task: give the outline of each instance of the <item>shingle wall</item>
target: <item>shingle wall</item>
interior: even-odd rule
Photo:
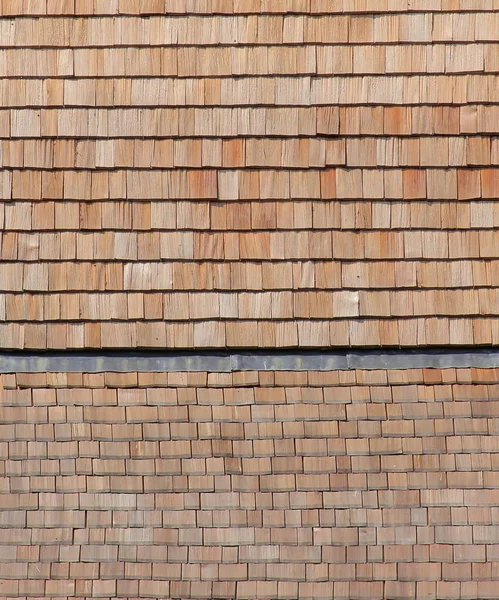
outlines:
[[[13,374],[1,375],[0,440],[0,597],[228,599],[432,599],[497,598],[499,573],[499,435],[499,369],[415,369],[380,371],[188,373]]]
[[[406,347],[495,345],[499,344],[499,204],[499,0],[0,0],[0,349],[29,351],[155,348],[163,350],[314,348]],[[321,371],[239,371],[230,361],[230,372],[14,373],[0,374],[0,597],[5,599],[170,598],[174,600],[437,599],[499,598],[499,371],[491,368]],[[5,355],[20,364],[28,355]]]
[[[499,6],[496,0],[361,0],[3,0],[0,15],[0,206],[1,248],[0,283],[0,346],[7,349],[156,347],[165,348],[389,346],[497,344],[499,339],[498,300],[499,246],[496,242],[499,150],[498,138]]]

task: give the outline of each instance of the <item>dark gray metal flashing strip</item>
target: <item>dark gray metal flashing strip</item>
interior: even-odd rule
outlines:
[[[111,372],[182,372],[187,371],[230,372],[230,358],[217,355],[159,355],[83,354],[70,353],[62,356],[57,354],[27,355],[0,355],[0,373],[24,372],[28,373],[51,372],[79,372],[88,373]]]
[[[378,351],[374,350],[340,351],[276,351],[272,352],[254,351],[227,353],[204,352],[196,353],[121,352],[98,353],[86,352],[67,352],[38,354],[24,353],[0,353],[0,373],[80,372],[85,373],[114,372],[208,372],[263,371],[322,371],[364,369],[368,370],[385,369],[444,368],[464,368],[468,367],[489,368],[499,367],[499,349],[475,349],[461,350],[453,348],[433,350]]]
[[[359,353],[352,353],[348,355],[349,369],[364,369],[368,370],[381,369],[401,369],[434,368],[442,369],[449,368],[494,368],[499,367],[499,350],[482,351],[458,352],[453,350],[446,352],[421,352],[390,354],[381,352],[377,354]]]

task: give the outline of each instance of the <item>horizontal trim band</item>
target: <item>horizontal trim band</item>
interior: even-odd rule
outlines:
[[[98,352],[24,353],[0,353],[0,373],[37,373],[48,372],[63,373],[74,372],[89,373],[112,372],[201,372],[270,371],[327,371],[363,369],[367,370],[390,369],[402,370],[422,368],[499,368],[499,349],[481,349],[472,347],[467,349],[443,348],[432,350],[399,350],[315,351],[276,351],[272,352],[248,351],[230,353],[202,352],[175,353],[147,352]]]

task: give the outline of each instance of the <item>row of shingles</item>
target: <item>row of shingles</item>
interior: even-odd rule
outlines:
[[[447,136],[371,137],[339,137],[333,140],[318,137],[302,138],[248,138],[229,140],[202,138],[145,139],[113,138],[108,140],[94,139],[0,139],[0,166],[12,169],[22,168],[31,169],[112,169],[125,167],[134,169],[209,168],[324,168],[333,166],[360,167],[473,167],[499,165],[499,139],[486,136]]]
[[[447,518],[445,513],[449,512],[449,515],[452,510],[450,507],[449,502],[454,503],[456,499],[461,496],[453,496],[445,492],[439,492],[437,489],[432,492],[428,492],[425,496],[424,503],[429,509],[434,525],[438,527],[438,536],[452,536],[452,532],[445,527],[451,523],[457,524],[459,520],[459,516],[463,519],[463,514],[459,515],[458,509],[454,510],[456,522],[451,519],[453,518]],[[426,547],[424,543],[422,547],[417,545],[414,547],[403,548],[399,546],[398,547],[394,547],[388,544],[388,546],[384,546],[384,550],[388,553],[386,557],[388,561],[391,560],[396,561],[395,555],[396,555],[404,560],[413,561],[413,552],[416,552],[418,560],[425,562],[425,555],[427,562],[430,558],[430,553],[434,552],[436,553],[431,555],[435,561],[437,556],[444,552],[441,547],[437,546],[432,549],[431,545]],[[477,550],[477,555],[472,557],[469,551],[466,555],[467,559],[464,559],[462,553],[468,550],[459,546],[457,558],[459,560],[464,560],[465,564],[460,565],[462,576],[460,579],[467,579],[471,577],[477,577],[484,576],[484,572],[478,572],[478,569],[474,569],[473,575],[471,575],[471,565],[470,561],[474,560],[478,560],[482,561],[483,548],[479,547]],[[483,518],[486,522],[486,515],[482,514],[480,517],[477,512],[477,517],[472,517],[471,522],[478,525],[477,534],[481,536],[489,535],[492,533],[492,529],[483,528]],[[459,372],[455,372],[453,369],[448,372],[444,371],[440,373],[437,370],[436,374],[444,377],[448,376],[449,380],[453,381],[456,377],[460,377],[465,381],[469,379],[470,371],[463,370]],[[329,558],[327,560],[333,560],[333,563],[338,563],[340,564],[345,561],[344,555],[346,550],[332,552],[332,548],[327,545],[326,552]],[[398,575],[399,576],[406,580],[418,579],[417,572],[416,574],[417,569],[410,567],[403,567]],[[467,537],[469,534],[468,521],[465,526],[461,519],[460,526],[466,527],[463,529],[453,529],[458,537],[460,542],[466,541]],[[300,573],[303,569],[289,569],[289,565],[286,569],[288,574],[287,578],[289,579],[289,572],[292,570],[293,574],[291,578],[297,577],[301,579],[304,575],[307,577],[314,578],[314,575],[313,569],[309,569],[309,573]],[[483,504],[485,497],[481,491],[478,495],[472,495],[472,492],[465,492],[467,494],[467,500],[466,504],[472,506],[476,503],[478,498],[480,499],[480,504]],[[284,571],[280,570],[277,567],[268,572],[260,570],[260,577],[269,577],[275,579],[279,576],[283,575]],[[61,403],[64,404],[69,401],[70,403],[78,400],[78,397],[71,393],[68,394],[66,390],[61,390]],[[137,399],[137,395],[133,389],[128,392],[123,394],[123,400],[126,404],[130,402],[134,403],[133,398]],[[402,527],[399,522],[400,517],[403,517],[403,511],[399,513],[395,512],[385,512],[386,518],[390,521],[392,518]],[[331,576],[338,573],[338,569],[330,566],[326,576],[323,569],[322,575],[317,571],[315,573],[315,577],[323,578],[325,576],[327,579],[330,575],[329,570],[333,570]],[[357,552],[354,546],[351,550],[351,561],[358,561],[362,553],[360,548]],[[493,375],[487,371],[474,374],[480,379],[492,377],[494,380],[496,375]],[[341,522],[345,525],[352,525],[348,519],[345,522],[345,510],[341,510],[338,510],[338,518],[342,518]],[[364,579],[369,579],[369,568],[361,569],[359,566],[360,571],[358,576]],[[299,496],[294,496],[290,502],[293,503],[294,508],[300,507],[300,503],[303,503],[304,499],[300,500]],[[452,573],[452,567],[448,564],[449,556],[447,553],[447,558],[441,558],[445,565],[446,573]],[[437,572],[441,573],[440,569],[444,567],[433,565],[430,571],[436,576]],[[224,500],[221,496],[215,498],[213,495],[210,501],[205,497],[207,502],[211,502],[211,500],[222,501],[220,502],[228,501],[228,497]],[[495,545],[488,545],[488,550],[492,553],[489,558],[493,561]],[[393,505],[393,499],[391,499],[387,496],[383,501],[388,503],[385,508],[388,508]],[[474,390],[480,397],[480,399],[484,399],[483,388],[479,388]],[[286,504],[282,493],[278,492],[281,504],[283,501],[282,508],[286,510]],[[372,376],[373,379],[384,375],[386,378],[386,374],[379,373],[377,374],[365,373],[364,375]],[[353,572],[350,568],[345,575],[346,580],[353,578]],[[378,547],[372,547],[375,548],[377,553],[377,558],[371,557],[375,560],[382,560],[378,545]],[[79,394],[80,401],[85,402],[86,391],[82,390],[83,394]],[[405,502],[407,503],[410,499],[417,500],[413,493],[412,496],[405,495]],[[354,523],[358,523],[359,516],[353,511],[351,517],[354,518]],[[423,373],[416,372],[412,375],[416,378],[423,378]],[[126,384],[130,377],[129,375],[123,375],[122,378],[124,383]],[[398,495],[395,499],[397,503],[404,502],[402,495],[401,494],[399,499]],[[328,496],[329,500],[340,500],[340,496]],[[312,521],[307,520],[308,526],[314,522],[313,509],[311,515]],[[486,502],[493,503],[494,501],[494,495],[492,494]],[[373,479],[375,487],[379,488],[381,480],[377,481]],[[385,532],[389,537],[395,533],[387,531],[379,533],[383,536]],[[431,506],[438,508],[444,508],[445,511],[431,510]],[[195,578],[195,571],[187,570],[191,577]],[[91,547],[90,549],[84,551],[88,554],[87,561],[90,557]],[[409,396],[409,399],[415,400],[415,396],[412,392]],[[244,575],[244,569],[242,572],[241,567],[238,567],[238,573]],[[263,501],[262,510],[267,506],[262,496],[262,503]],[[341,502],[345,502],[348,498],[347,496],[343,496]],[[114,373],[113,377],[116,384],[118,376]],[[327,531],[317,532],[323,534],[327,537]],[[331,514],[324,514],[324,517],[331,518]],[[124,556],[128,555],[125,554],[128,548],[123,548]],[[294,378],[296,374],[288,374],[288,376]],[[404,535],[412,535],[412,533],[406,531]],[[432,370],[429,374],[430,376],[435,374]],[[464,574],[464,572],[468,573],[470,570],[470,576]],[[174,374],[173,377],[176,378],[180,376]],[[146,398],[146,392],[141,395]],[[343,468],[346,468],[346,463],[343,463]],[[90,498],[85,497],[85,501],[90,500]],[[43,397],[44,391],[40,390],[43,394],[39,397]],[[140,411],[135,411],[136,414],[140,414]],[[387,406],[392,405],[391,400]],[[309,500],[313,502],[312,495]],[[178,561],[179,555],[175,555]],[[109,582],[111,589],[113,584]],[[402,536],[402,529],[400,529],[400,533]],[[157,573],[161,572],[159,567]],[[140,585],[138,584],[134,583],[130,585]],[[99,376],[89,376],[94,378]],[[165,555],[162,560],[166,560]],[[172,574],[171,579],[175,578]],[[241,532],[242,534],[246,534],[246,532]],[[491,538],[486,538],[490,541],[491,541]],[[132,550],[132,556],[135,556]],[[142,555],[143,558],[148,555]],[[392,481],[396,484],[395,479]],[[398,376],[402,376],[401,372]],[[284,376],[287,374],[282,374],[280,375]],[[402,387],[399,391],[403,391]],[[169,414],[173,416],[173,412]],[[420,535],[424,535],[422,531]],[[385,541],[389,541],[388,537]],[[142,552],[144,552],[144,548],[142,548]],[[147,584],[139,584],[145,586]],[[338,376],[338,373],[333,374]],[[482,523],[482,526],[477,524]],[[351,373],[345,375],[352,375]],[[354,511],[358,509],[351,509]],[[340,532],[341,534],[341,530],[336,530]],[[399,398],[402,399],[403,395]],[[279,375],[277,372],[275,375]],[[405,372],[403,375],[407,375]],[[462,502],[464,504],[464,498]],[[282,506],[279,503],[278,506]],[[445,510],[446,506],[448,510]],[[339,536],[337,541],[339,542]],[[143,589],[149,589],[148,587]],[[102,434],[102,428],[101,431],[101,436]],[[393,575],[393,570],[391,572]],[[356,572],[355,577],[357,576]],[[400,485],[399,481],[398,485]],[[490,574],[491,578],[492,574]]]
[[[19,581],[9,580],[0,580],[1,589],[6,598],[30,598],[37,594],[39,598],[61,596],[61,592],[67,594],[64,599],[98,597],[107,599],[126,600],[133,594],[135,598],[169,598],[175,600],[207,598],[225,599],[232,600],[236,598],[242,600],[260,598],[265,599],[304,600],[340,598],[346,600],[352,598],[358,599],[381,600],[385,598],[406,598],[410,600],[424,594],[432,594],[439,598],[459,599],[461,587],[466,598],[491,598],[497,585],[495,581],[466,582],[462,584],[458,582],[400,583],[393,581],[370,583],[362,581],[358,582],[313,583],[282,581],[261,581],[261,576],[252,581],[180,581],[171,581],[165,578],[165,573],[176,572],[175,567],[164,569],[160,568],[154,571],[163,579],[159,580],[78,580],[54,581],[32,580]],[[383,591],[385,586],[387,597]]]
[[[432,368],[382,369],[365,370],[361,369],[325,371],[256,371],[210,372],[199,371],[185,372],[125,372],[86,373],[80,372],[42,373],[14,373],[1,375],[2,389],[71,388],[107,388],[111,389],[132,388],[171,388],[212,387],[218,388],[233,387],[305,387],[384,386],[455,385],[455,397],[461,399],[476,393],[485,393],[483,388],[475,388],[476,384],[495,384],[499,382],[499,369],[493,368],[462,367],[464,368]]]
[[[266,151],[276,157],[266,166],[313,167],[339,166],[353,159],[354,151],[364,151],[366,163],[388,167],[397,163],[397,155],[406,157],[401,166],[458,166],[468,163],[472,166],[494,162],[497,152],[495,141],[487,137],[494,132],[495,106],[474,106],[460,108],[412,107],[350,107],[276,108],[234,109],[195,109],[198,126],[185,121],[190,109],[67,109],[44,111],[33,109],[4,111],[0,116],[5,127],[2,150],[6,163],[14,167],[28,166],[32,160],[42,169],[53,168],[59,178],[61,168],[95,169],[113,167],[168,169],[175,167],[182,172],[187,167],[256,167],[258,151]],[[438,164],[429,159],[432,145],[443,152]],[[90,115],[98,119],[103,131],[88,129]],[[230,123],[230,130],[221,126],[220,118],[235,117]],[[163,124],[159,131],[158,117],[171,118],[167,130]],[[293,118],[295,123],[291,129],[284,126],[286,118]],[[137,140],[140,120],[143,124],[142,140]],[[119,115],[125,119],[126,128],[120,130]],[[448,117],[447,124],[441,122]]]
[[[106,45],[110,48],[140,48],[146,46],[150,49],[172,46],[181,47],[195,46],[201,49],[211,46],[219,46],[218,52],[229,46],[266,46],[278,52],[277,46],[287,46],[293,56],[292,46],[296,44],[340,46],[348,43],[354,46],[365,44],[410,44],[485,43],[497,40],[498,11],[493,13],[476,10],[470,13],[454,12],[439,15],[428,12],[358,16],[322,15],[318,17],[298,16],[212,16],[208,15],[184,17],[161,16],[144,18],[122,16],[110,18],[22,18],[4,19],[0,27],[2,42],[0,46],[6,48],[23,46],[27,48],[98,48]]]
[[[278,321],[272,320],[172,322],[142,320],[126,321],[84,322],[63,320],[57,323],[14,322],[1,324],[2,347],[8,349],[43,349],[120,348],[242,348],[284,348],[297,347],[306,348],[329,347],[392,347],[439,346],[446,345],[461,346],[498,344],[499,336],[499,321],[493,317],[469,317],[453,318],[443,317],[394,319],[377,317],[369,319],[357,319]]]
[[[49,15],[142,15],[146,16],[160,14],[180,15],[187,14],[222,15],[281,14],[313,14],[324,15],[348,13],[402,13],[422,11],[433,13],[462,11],[467,12],[477,12],[476,4],[471,0],[419,0],[415,3],[404,0],[364,0],[353,2],[341,0],[292,0],[291,4],[286,0],[142,0],[76,0],[72,1],[60,0],[5,0],[0,14],[4,16],[34,15],[38,16]],[[480,7],[480,11],[491,12],[499,10],[496,0],[484,0]]]
[[[147,80],[142,76],[123,78],[97,76],[93,71],[87,79],[64,78],[11,79],[1,87],[5,106],[43,106],[43,137],[71,136],[94,137],[136,137],[136,120],[140,116],[144,122],[144,137],[180,135],[187,136],[197,135],[224,137],[270,135],[279,136],[314,135],[320,131],[320,118],[323,114],[330,122],[323,133],[337,133],[338,105],[355,106],[357,110],[346,114],[364,116],[364,127],[381,131],[379,123],[384,110],[379,105],[395,106],[404,105],[406,113],[414,115],[415,133],[432,133],[432,104],[445,113],[449,106],[470,105],[461,108],[471,128],[478,109],[473,104],[490,104],[498,81],[496,73],[421,75],[305,76],[218,78],[152,78]],[[30,137],[40,137],[40,110],[24,109],[12,114],[23,127],[23,119],[32,118]],[[495,106],[481,107],[480,117],[490,118],[488,132],[494,132]],[[74,106],[129,107],[94,111],[72,108],[51,110],[52,106],[60,107],[64,104]],[[5,132],[9,131],[9,110],[0,113]],[[136,108],[136,106],[176,106],[176,110]],[[157,115],[168,118],[171,122],[158,124],[150,118]],[[288,123],[288,129],[283,127],[282,118],[299,118],[299,123]],[[192,113],[192,107],[198,107],[191,122],[186,121],[186,115]],[[94,124],[83,117],[89,113],[99,120]],[[121,131],[119,120],[131,121]],[[301,108],[315,105],[325,106],[329,109]],[[314,129],[316,111],[318,115],[319,129]],[[189,105],[189,113],[182,109]],[[222,116],[227,122],[218,122]]]
[[[189,123],[186,119],[193,109],[153,109],[149,108],[105,109],[63,108],[59,110],[15,109],[0,112],[5,137],[13,137],[12,146],[6,145],[5,151],[19,155],[21,138],[47,138],[47,144],[60,136],[55,149],[65,148],[69,152],[77,139],[82,137],[80,151],[91,148],[86,138],[98,138],[100,160],[109,159],[115,149],[124,166],[129,166],[134,153],[141,148],[138,141],[130,145],[126,138],[155,138],[157,161],[165,168],[174,166],[174,161],[182,158],[183,145],[195,142],[176,138],[195,138],[210,139],[204,144],[214,143],[213,137],[221,139],[226,158],[233,155],[247,157],[242,151],[243,138],[272,137],[275,144],[281,138],[303,138],[302,144],[306,144],[309,137],[337,136],[337,149],[331,139],[327,145],[333,155],[335,150],[341,158],[345,150],[342,136],[354,136],[386,138],[390,136],[413,136],[418,139],[422,136],[444,134],[453,138],[457,135],[489,135],[494,132],[497,107],[472,104],[467,106],[368,106],[344,107],[332,106],[301,108],[274,107],[270,108],[200,108],[194,110],[194,120]],[[481,89],[482,101],[487,102],[489,97],[487,85]],[[157,122],[157,117],[168,118],[169,122],[161,125]],[[292,118],[294,123],[286,128],[285,121]],[[141,137],[138,133],[138,121],[142,122]],[[294,140],[286,139],[285,144],[299,143]],[[97,119],[97,123],[89,122],[90,116]],[[179,152],[173,153],[174,142]],[[37,147],[32,139],[33,151]],[[222,122],[230,116],[226,125]],[[251,140],[243,142],[245,147]],[[95,150],[97,162],[97,145]]]
[[[224,108],[194,109],[194,124],[185,121],[191,109],[129,109],[98,110],[78,108],[40,111],[29,109],[21,110],[5,110],[0,113],[5,138],[12,138],[2,143],[2,153],[19,163],[23,162],[24,150],[40,151],[37,138],[45,138],[46,151],[53,149],[57,163],[62,161],[62,153],[79,150],[81,163],[72,163],[81,169],[95,152],[95,167],[134,167],[135,156],[140,152],[155,157],[149,166],[169,168],[186,159],[187,144],[201,144],[201,160],[204,167],[210,165],[204,161],[211,143],[215,167],[239,162],[242,168],[250,156],[245,149],[267,137],[272,137],[267,144],[281,144],[284,150],[297,152],[305,166],[323,166],[320,159],[326,148],[327,164],[337,155],[337,160],[329,164],[340,164],[345,157],[347,139],[350,144],[360,141],[351,138],[361,136],[368,143],[372,135],[382,140],[385,145],[390,137],[407,144],[407,135],[416,138],[420,145],[429,143],[426,136],[434,136],[452,143],[458,135],[466,141],[471,137],[470,151],[475,154],[479,148],[474,148],[480,138],[495,132],[496,106],[471,104],[464,106],[364,106],[348,107],[330,106],[307,108],[237,108],[235,114]],[[151,117],[155,115],[170,119],[169,130],[160,131]],[[233,131],[221,128],[220,117],[236,114],[240,120],[229,124]],[[91,129],[92,125],[88,120],[89,115],[97,116],[103,131]],[[119,131],[119,116],[130,118],[125,130]],[[139,139],[136,121],[140,118],[144,123],[143,136]],[[283,124],[289,117],[297,121],[286,129]],[[202,123],[208,117],[216,118],[212,123]],[[222,165],[218,158],[221,143]],[[72,166],[64,161],[59,167]],[[191,149],[198,153],[200,149],[195,146]],[[255,121],[249,125],[244,122],[248,120]]]
[[[0,159],[3,166],[12,169],[111,169],[122,168],[132,169],[239,168],[322,168],[336,166],[363,167],[445,167],[486,166],[499,164],[499,148],[497,140],[486,135],[485,127],[477,136],[462,129],[460,136],[448,121],[445,131],[437,126],[438,132],[409,135],[409,131],[401,131],[412,119],[398,108],[386,108],[377,111],[382,127],[383,113],[385,118],[384,132],[371,129],[368,135],[359,128],[362,119],[350,110],[341,110],[334,139],[323,138],[322,123],[318,123],[318,136],[293,138],[266,137],[229,138],[217,139],[199,137],[152,139],[111,138],[27,139],[26,128],[22,138],[16,131],[15,138],[0,140]],[[459,109],[449,109],[449,119],[459,115]],[[330,128],[328,135],[334,135]]]
[[[335,169],[265,170],[215,170],[211,169],[193,170],[114,170],[110,173],[92,170],[64,171],[47,171],[25,170],[4,171],[2,184],[3,200],[30,200],[55,199],[91,201],[126,198],[133,201],[168,200],[210,200],[214,201],[263,200],[340,200],[373,199],[400,200],[423,199],[437,201],[476,199],[492,200],[496,198],[499,190],[499,169],[406,169],[339,168]]]
[[[417,74],[486,73],[497,72],[497,43],[484,44],[449,44],[436,48],[432,45],[422,46],[330,46],[323,48],[309,45],[294,47],[273,46],[269,47],[223,47],[155,48],[118,48],[111,51],[107,48],[63,50],[21,48],[2,50],[2,62],[6,64],[0,73],[5,77],[94,77],[98,74],[109,77],[159,76],[198,77],[226,77],[233,74],[240,75],[287,76],[294,75],[331,76],[332,72],[344,75],[394,75],[400,73]]]
[[[93,260],[142,261],[148,258],[155,259],[162,258],[174,263],[179,260],[228,261],[270,261],[328,260],[401,260],[440,259],[444,261],[459,259],[471,260],[481,258],[488,264],[497,257],[497,249],[493,245],[492,231],[485,229],[466,231],[426,230],[414,229],[398,231],[325,231],[321,230],[233,232],[166,231],[149,233],[124,231],[89,231],[81,232],[69,231],[21,233],[17,232],[5,232],[2,237],[4,260],[16,260],[29,261],[62,259],[83,260]],[[39,272],[43,279],[47,279],[48,269],[46,265]],[[26,270],[34,275],[38,272],[33,266]],[[47,249],[53,250],[53,254],[48,255]]]
[[[62,586],[61,581],[48,581],[45,588],[43,582],[21,582],[2,580],[2,590],[9,595],[9,599],[21,597],[26,600],[37,593],[44,597],[60,596],[61,591],[71,595],[64,598],[70,600],[74,597],[97,597],[120,600],[127,600],[132,592],[136,598],[167,598],[175,600],[210,598],[233,600],[265,599],[300,600],[329,600],[333,598],[343,600],[382,600],[386,598],[400,600],[412,600],[423,597],[456,600],[463,598],[480,598],[486,600],[497,598],[497,581],[488,579],[475,581],[399,582],[394,580],[369,582],[363,580],[354,582],[340,581],[322,583],[294,582],[281,580],[277,581],[211,581],[207,582],[175,581],[162,580],[158,581],[141,580],[87,581],[67,581]],[[384,578],[388,576],[379,568],[379,578]],[[27,592],[29,596],[18,596]]]
[[[2,205],[0,212],[1,229],[13,236],[17,231],[29,235],[53,230],[70,235],[80,230],[80,234],[96,232],[95,249],[100,245],[101,230],[135,230],[136,235],[127,234],[134,245],[142,246],[143,231],[149,231],[158,252],[165,238],[161,231],[184,231],[186,244],[194,236],[194,246],[199,249],[204,244],[200,241],[212,232],[241,234],[243,241],[248,230],[260,233],[278,231],[281,235],[292,230],[310,235],[321,230],[355,231],[364,230],[365,257],[369,259],[383,258],[387,259],[404,258],[404,253],[397,250],[373,253],[371,249],[372,240],[380,235],[386,237],[386,230],[398,230],[399,242],[404,239],[403,230],[417,231],[427,239],[434,235],[440,246],[443,240],[438,230],[450,230],[448,258],[456,258],[454,238],[460,235],[456,230],[468,230],[474,239],[473,246],[482,247],[483,257],[495,256],[486,249],[486,236],[480,244],[478,230],[495,228],[498,216],[497,204],[491,199],[476,201],[481,195],[481,181],[468,176],[467,187],[459,188],[459,196],[474,196],[473,201],[463,198],[457,202],[449,200],[422,201],[426,187],[417,173],[410,172],[403,179],[402,189],[417,199],[394,199],[390,202],[375,202],[371,200],[341,199],[322,201],[318,199],[291,201],[285,200],[208,202],[187,200],[175,201],[143,201],[136,203],[121,201],[100,202],[76,201],[70,204],[49,199],[34,202],[18,200]],[[94,258],[85,248],[81,239],[75,257],[81,260]],[[141,260],[146,257],[143,252],[131,250],[129,259]],[[41,241],[39,259],[49,259]],[[95,253],[95,259],[105,258],[105,251]],[[480,254],[472,251],[467,259],[472,260]],[[320,259],[322,255],[311,252],[310,258]],[[113,238],[107,234],[103,248]],[[325,231],[324,243],[332,244]],[[60,253],[55,253],[52,260],[60,259]],[[346,258],[340,249],[337,258]],[[338,250],[343,245],[338,240]],[[299,254],[288,258],[300,258]],[[119,239],[124,233],[117,233]],[[173,255],[172,259],[181,257]]]
[[[197,347],[205,349],[246,347],[251,348],[329,347],[360,346],[375,347],[382,346],[448,345],[465,346],[474,344],[489,345],[495,344],[498,337],[496,320],[486,319],[467,319],[429,318],[428,319],[384,320],[375,319],[355,321],[338,320],[334,321],[229,321],[225,322],[207,321],[196,323],[164,323],[160,321],[110,322],[74,322],[62,321],[56,324],[10,323],[1,325],[4,348],[40,350],[47,348],[58,350],[88,348],[174,348],[183,349]]]
[[[382,291],[312,291],[236,292],[194,292],[149,293],[133,292],[133,298],[126,298],[123,293],[58,293],[50,292],[50,297],[42,293],[49,291],[47,285],[32,285],[29,296],[22,297],[18,294],[0,294],[0,318],[6,322],[27,321],[33,322],[70,321],[86,322],[90,321],[165,320],[169,322],[183,321],[238,320],[264,321],[269,320],[334,319],[357,318],[370,319],[384,317],[402,318],[446,316],[474,317],[495,316],[498,293],[495,289],[476,290]]]
[[[455,258],[453,237],[459,236],[456,230],[472,231],[475,248],[480,246],[477,230],[490,229],[497,226],[499,218],[499,205],[492,199],[478,200],[481,186],[478,181],[473,187],[459,190],[461,196],[474,195],[474,200],[468,199],[426,202],[421,199],[402,199],[383,202],[368,200],[283,200],[251,201],[247,200],[215,202],[185,200],[175,201],[142,201],[134,203],[125,200],[104,202],[98,201],[77,201],[70,203],[49,199],[38,201],[16,200],[0,205],[0,227],[7,235],[41,233],[54,230],[66,234],[129,230],[136,231],[138,248],[142,246],[143,231],[148,231],[157,248],[157,259],[161,245],[160,231],[197,232],[195,247],[202,246],[200,240],[211,232],[227,232],[236,233],[276,231],[280,232],[329,230],[350,231],[369,230],[373,237],[388,230],[434,230],[451,230],[449,257]],[[424,185],[419,185],[417,174],[411,173],[405,186],[406,191],[412,189],[414,195],[424,195]],[[50,257],[44,248],[45,239],[39,251],[39,259],[58,261],[61,257],[59,252]],[[79,260],[92,259],[81,240],[75,257]],[[154,258],[154,251],[148,257],[139,249],[131,254],[130,259]],[[386,259],[402,258],[401,253],[377,252]],[[472,261],[480,254],[473,251],[466,259]],[[372,259],[377,257],[368,249],[365,257]],[[97,252],[94,258],[99,259],[101,253]],[[366,248],[371,247],[367,240]]]
[[[394,304],[406,297],[412,306],[415,299],[418,304],[416,310],[421,311],[421,299],[428,298],[440,305],[442,301],[439,290],[448,289],[451,298],[464,298],[467,288],[475,288],[476,293],[471,295],[476,306],[482,306],[484,315],[490,311],[495,294],[487,289],[497,287],[499,274],[497,261],[443,261],[437,265],[430,262],[405,261],[401,263],[377,261],[367,263],[313,262],[240,262],[208,263],[200,267],[181,263],[151,262],[123,263],[115,261],[111,267],[102,262],[74,262],[69,269],[77,281],[69,283],[67,279],[68,268],[65,263],[30,262],[26,266],[19,263],[5,263],[0,266],[1,288],[3,293],[2,310],[16,310],[13,304],[15,295],[22,291],[30,293],[51,292],[106,292],[111,299],[113,293],[124,291],[139,294],[136,301],[165,290],[169,295],[165,299],[171,300],[170,289],[176,289],[180,298],[186,298],[187,291],[225,293],[229,291],[253,293],[315,290],[358,290],[361,301],[367,303],[373,295],[362,290],[378,290],[385,301]],[[31,298],[33,316],[43,309],[46,298]],[[276,295],[275,300],[281,299],[293,302],[287,295]],[[22,304],[17,310],[22,313],[27,308]],[[86,302],[84,295],[79,295],[79,302]],[[159,300],[163,305],[163,297],[155,296]],[[416,287],[423,288],[416,292],[412,292]],[[412,291],[405,295],[401,291]]]
[[[483,369],[410,369],[390,372],[379,371],[295,371],[215,373],[197,372],[161,373],[116,373],[94,374],[72,373],[24,373],[2,375],[2,388],[4,406],[30,406],[79,405],[84,406],[189,405],[199,395],[199,404],[218,406],[264,404],[351,404],[371,402],[404,403],[434,402],[435,393],[441,402],[464,402],[486,400],[495,401],[497,393],[497,369]],[[485,401],[481,410],[486,410],[490,403]],[[185,391],[195,387],[195,392]],[[310,399],[305,398],[308,390]],[[148,393],[144,388],[152,388]]]
[[[95,72],[91,78],[16,78],[0,83],[3,107],[42,106],[44,118],[42,132],[44,137],[69,137],[77,135],[85,137],[108,137],[107,121],[109,116],[111,137],[129,137],[134,135],[131,128],[139,115],[143,120],[146,136],[197,136],[201,135],[225,137],[260,135],[288,136],[338,133],[338,115],[342,115],[342,133],[391,134],[475,133],[480,132],[493,133],[497,107],[489,104],[497,83],[495,74],[416,75],[385,75],[312,77],[308,76],[213,78],[152,78],[136,77],[131,78],[97,77]],[[13,112],[17,131],[25,118],[34,119],[29,137],[39,137],[38,112],[23,108],[23,112]],[[159,129],[150,123],[151,114],[158,114],[170,120]],[[3,131],[9,132],[9,111],[0,111]],[[68,107],[111,107],[106,111],[63,109],[64,104]],[[210,107],[210,110],[197,108],[192,122],[186,121],[186,105],[192,114],[192,107]],[[119,131],[116,118],[132,120],[126,130]],[[282,128],[282,121],[291,117],[299,118],[299,123],[288,123],[288,129]],[[97,123],[88,122],[82,117],[86,114],[100,117]],[[317,111],[317,130],[309,121]],[[228,119],[223,128],[217,122],[221,115]],[[59,122],[53,107],[58,107],[61,114]],[[293,108],[319,105],[318,109]],[[151,107],[176,107],[151,111]],[[251,125],[241,125],[251,117]],[[241,123],[239,129],[236,125],[238,118]],[[383,127],[384,113],[387,121]],[[256,107],[249,110],[240,107]],[[79,126],[76,134],[75,121]]]

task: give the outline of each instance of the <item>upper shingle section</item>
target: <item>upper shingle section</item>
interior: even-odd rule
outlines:
[[[11,349],[120,348],[243,348],[401,346],[497,344],[499,340],[499,246],[495,236],[499,220],[499,145],[498,141],[499,3],[495,0],[471,1],[195,0],[4,0],[0,8],[0,348]]]
[[[247,14],[309,14],[374,13],[374,14],[422,11],[433,12],[477,11],[475,0],[139,0],[3,0],[2,11],[3,16],[34,15],[74,15],[137,14],[141,15],[170,14],[218,14],[222,15]],[[497,0],[481,0],[479,10],[484,11],[493,11],[499,8]]]

